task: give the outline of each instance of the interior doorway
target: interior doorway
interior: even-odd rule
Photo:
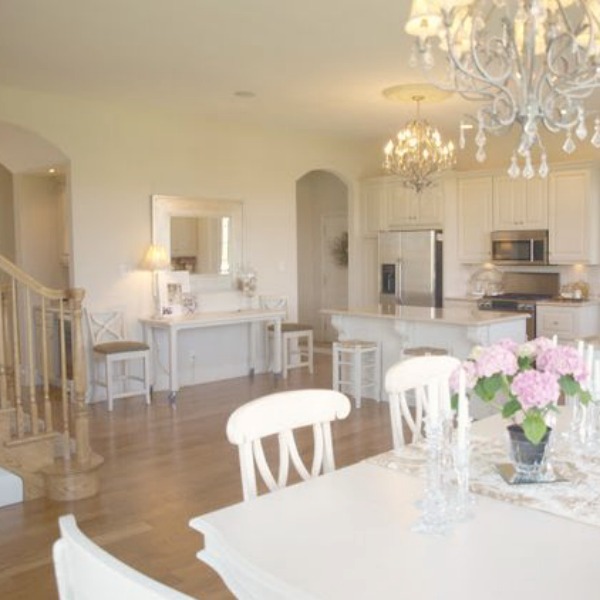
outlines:
[[[348,306],[348,189],[346,184],[336,175],[324,170],[315,170],[306,174],[297,181],[296,188],[297,234],[297,257],[298,321],[314,326],[315,343],[326,343],[336,340],[336,332],[331,326],[329,318],[319,313],[322,308],[343,308]]]

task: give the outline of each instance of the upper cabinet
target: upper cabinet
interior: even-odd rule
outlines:
[[[389,187],[386,180],[379,179],[363,181],[361,187],[361,209],[360,213],[361,219],[361,231],[363,235],[375,235],[381,230],[386,228],[385,224],[385,220]]]
[[[390,187],[388,198],[387,219],[387,229],[432,228],[443,228],[443,212],[442,195],[440,184],[435,184],[418,194],[413,190],[404,186],[403,182],[394,180]]]
[[[479,263],[488,261],[491,257],[490,233],[492,229],[492,214],[493,180],[491,176],[482,176],[478,177],[462,177],[458,179],[458,253],[460,261],[466,263]]]
[[[577,170],[560,170],[552,171],[549,176],[549,245],[550,263],[555,264],[572,264],[576,263],[597,264],[599,257],[599,233],[598,188],[597,173],[590,169],[579,169]]]
[[[522,178],[513,179],[508,176],[493,176],[493,230],[515,230],[548,229],[548,207],[547,180],[538,177],[528,180]]]
[[[395,177],[382,177],[364,181],[361,185],[361,231],[363,235],[374,235],[379,231],[393,229],[410,229],[443,228],[443,204],[441,183],[435,184],[419,194],[404,185],[403,181]]]

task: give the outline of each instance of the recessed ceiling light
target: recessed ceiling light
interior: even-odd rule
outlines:
[[[255,98],[256,96],[257,95],[253,92],[248,90],[241,90],[234,92],[234,96],[242,98]]]
[[[54,174],[56,173],[56,169],[54,168],[49,168],[48,171],[49,174]]]

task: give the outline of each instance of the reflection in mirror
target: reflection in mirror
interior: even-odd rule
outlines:
[[[182,217],[172,216],[170,224],[171,248],[171,266],[173,270],[186,270],[191,273],[204,274],[215,274],[226,275],[231,273],[230,223],[231,217]]]
[[[152,241],[165,247],[169,255],[172,270],[186,270],[190,273],[192,286],[198,290],[230,287],[234,285],[233,274],[243,262],[242,241],[242,226],[243,206],[242,202],[233,200],[209,199],[178,196],[165,196],[157,195],[152,197]]]

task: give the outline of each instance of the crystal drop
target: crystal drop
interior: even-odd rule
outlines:
[[[482,147],[486,144],[486,137],[484,131],[480,128],[477,133],[475,139],[477,146]]]
[[[476,159],[479,163],[484,162],[486,158],[486,154],[484,149],[483,146],[480,146],[476,153]]]
[[[591,142],[594,147],[599,148],[600,148],[600,118],[596,118],[594,124],[594,133],[591,139]]]
[[[585,124],[585,120],[581,119],[579,122],[577,127],[575,131],[576,135],[579,140],[584,140],[587,136],[588,132]]]
[[[543,178],[547,177],[549,170],[546,154],[542,154],[541,159],[540,166],[538,172],[539,176]]]
[[[571,136],[570,132],[569,132],[562,147],[563,151],[569,154],[573,153],[576,149],[576,145],[573,140]]]
[[[523,169],[523,176],[527,179],[532,179],[535,174],[535,172],[533,168],[530,160],[527,160],[526,163],[525,167]]]
[[[513,155],[511,159],[511,164],[507,172],[509,176],[510,177],[514,179],[519,177],[520,173],[520,170],[518,166],[516,157],[513,153]]]
[[[464,128],[461,127],[460,129],[459,140],[459,147],[460,149],[464,149],[466,145],[466,141],[465,137]]]

